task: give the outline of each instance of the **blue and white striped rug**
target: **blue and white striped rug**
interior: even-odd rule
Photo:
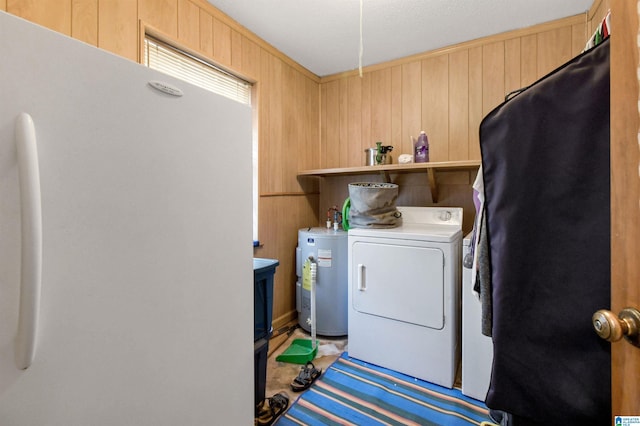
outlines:
[[[449,389],[352,358],[345,351],[322,375],[308,390],[304,392],[276,422],[276,426],[299,425],[427,425],[447,426],[491,424],[487,407],[481,402],[465,396],[457,389]]]

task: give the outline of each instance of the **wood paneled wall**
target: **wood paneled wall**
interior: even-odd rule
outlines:
[[[598,26],[606,16],[611,9],[611,0],[594,0],[594,1],[588,13],[589,17],[589,29],[588,33],[590,37],[594,33]]]
[[[394,146],[392,157],[396,163],[398,155],[412,152],[411,136],[416,137],[422,129],[429,135],[431,161],[480,160],[479,126],[483,117],[502,102],[508,93],[527,86],[581,52],[595,29],[609,9],[609,0],[596,0],[588,13],[460,44],[365,68],[362,77],[355,71],[324,77],[320,80],[321,100],[321,168],[361,166],[365,164],[365,150],[379,141]],[[398,205],[413,206],[458,206],[464,209],[463,231],[467,234],[472,228],[475,215],[471,197],[475,172],[438,173],[439,203],[432,202],[426,174],[391,174],[391,181],[399,185]],[[323,217],[328,207],[341,204],[348,195],[348,183],[359,181],[379,182],[383,179],[378,173],[369,175],[324,177],[322,183],[318,216]]]
[[[355,72],[321,78],[321,168],[364,166],[364,149],[375,146],[377,141],[394,146],[393,158],[403,153],[412,154],[411,136],[415,137],[424,129],[429,136],[431,161],[446,161],[480,159],[478,131],[482,118],[505,99],[506,94],[530,84],[582,51],[586,43],[588,23],[586,15],[579,15],[538,26],[469,42],[365,69],[362,78]]]
[[[320,79],[203,0],[0,0],[0,9],[135,61],[139,58],[141,22],[196,53],[254,82],[257,96],[255,129],[259,144],[259,234],[264,246],[253,250],[256,257],[276,258],[281,262],[276,271],[274,293],[274,329],[295,317],[295,249],[298,229],[320,223],[327,208],[345,199],[347,178],[296,178],[298,170],[364,165],[364,150],[379,140],[394,146],[393,156],[411,152],[409,137],[424,129],[430,137],[432,161],[479,159],[478,128],[483,116],[502,101],[506,93],[530,83],[580,51],[608,8],[609,0],[596,0],[588,16],[577,16],[530,28],[466,43],[365,69],[363,79],[351,72]],[[472,173],[445,173],[440,175],[440,205],[463,205],[467,230],[472,219],[470,200]],[[432,205],[425,175],[392,176],[401,186],[401,203],[405,205]],[[363,177],[371,181],[380,178],[373,175]]]

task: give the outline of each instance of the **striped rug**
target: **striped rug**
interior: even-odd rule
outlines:
[[[465,396],[457,389],[448,389],[387,369],[372,365],[350,357],[345,351],[322,375],[308,390],[304,392],[276,422],[277,426],[298,425],[426,425],[449,426],[490,424],[487,407],[482,403]]]

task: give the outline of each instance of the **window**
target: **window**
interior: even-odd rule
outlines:
[[[217,67],[165,43],[146,35],[145,40],[144,64],[151,68],[165,73],[239,102],[247,105],[251,105],[251,84]]]
[[[252,105],[252,84],[237,77],[226,71],[191,54],[146,34],[144,41],[144,65],[167,74],[247,105]],[[255,247],[258,240],[258,184],[257,137],[254,136],[252,149],[253,157],[253,238]]]

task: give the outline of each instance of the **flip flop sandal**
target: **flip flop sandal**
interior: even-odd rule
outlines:
[[[322,369],[317,369],[311,361],[308,361],[304,367],[302,367],[297,377],[292,381],[291,385],[291,389],[295,392],[299,392],[308,389],[313,383],[322,373]]]
[[[275,421],[286,409],[289,403],[289,398],[287,394],[283,392],[279,392],[273,396],[264,400],[258,407],[259,411],[254,423],[257,426],[271,426]]]

